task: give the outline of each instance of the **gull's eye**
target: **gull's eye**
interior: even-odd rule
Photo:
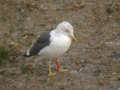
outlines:
[[[66,28],[65,32],[69,33],[71,32],[67,29]]]

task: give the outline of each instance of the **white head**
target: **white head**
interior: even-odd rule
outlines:
[[[74,35],[73,27],[69,22],[65,21],[64,21],[59,24],[58,25],[56,29],[58,30],[56,31],[70,37],[75,41],[77,41],[77,40]]]

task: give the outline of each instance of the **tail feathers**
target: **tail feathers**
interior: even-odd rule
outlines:
[[[30,57],[32,55],[27,55],[27,53],[24,53],[16,57],[19,58]]]
[[[27,53],[25,53],[23,54],[21,55],[25,57],[30,57],[32,55],[27,55]]]

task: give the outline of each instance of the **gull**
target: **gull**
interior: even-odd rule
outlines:
[[[72,41],[77,41],[76,37],[74,36],[74,32],[73,27],[69,22],[65,21],[64,21],[60,23],[59,23],[55,29],[49,32],[43,34],[37,39],[35,43],[32,44],[31,48],[26,51],[23,56],[28,57],[39,55],[40,57],[41,55],[51,59],[51,60],[48,61],[48,65],[49,69],[48,76],[53,76],[57,74],[51,70],[51,63],[52,59],[55,60],[57,66],[57,70],[60,72],[65,72],[69,70],[65,69],[62,69],[58,60],[58,57],[62,56],[62,54],[63,56],[65,52],[68,51],[69,47],[70,48]]]

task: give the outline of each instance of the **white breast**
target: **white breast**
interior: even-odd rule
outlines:
[[[39,55],[43,54],[49,57],[53,57],[52,58],[60,56],[66,52],[69,48],[71,44],[71,38],[67,36],[63,35],[54,35],[56,36],[52,35],[50,39],[51,41],[50,45],[46,47],[40,51]]]

